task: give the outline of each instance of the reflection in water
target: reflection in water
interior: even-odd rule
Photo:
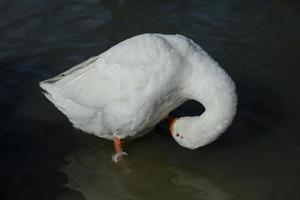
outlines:
[[[194,195],[193,196],[197,199],[210,200],[225,200],[230,199],[230,195],[219,188],[206,178],[198,176],[196,176],[188,170],[185,170],[181,168],[177,168],[173,169],[173,167],[171,170],[178,175],[170,180],[176,185],[189,186],[191,186],[198,190],[198,191],[199,192]]]
[[[136,161],[129,157],[125,160],[117,164],[110,162],[107,158],[111,151],[102,146],[91,146],[84,149],[80,149],[67,157],[67,163],[60,169],[68,176],[68,181],[65,186],[73,190],[80,192],[84,196],[86,200],[111,200],[126,199],[130,200],[139,199],[183,199],[224,200],[229,199],[231,196],[221,189],[218,185],[211,181],[206,177],[192,171],[179,166],[170,166],[162,158],[159,152],[154,150],[152,152],[148,150],[144,152],[133,153],[132,157],[139,156]],[[63,198],[68,199],[65,193]],[[74,197],[70,195],[70,200]],[[142,151],[147,149],[139,149]]]
[[[82,151],[78,151],[75,155],[68,157],[67,161],[68,163],[61,169],[66,173],[68,177],[68,182],[66,186],[83,194],[86,200],[93,200],[126,199],[135,199],[134,196],[127,192],[123,185],[126,174],[118,169],[114,163],[107,159],[107,155],[103,154],[103,149],[99,148],[92,152]]]

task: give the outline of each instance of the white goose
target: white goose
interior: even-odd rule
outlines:
[[[180,35],[146,34],[142,34],[126,40],[114,46],[98,56],[93,57],[61,74],[53,78],[40,82],[40,87],[45,90],[45,96],[62,112],[68,117],[75,127],[89,133],[114,141],[116,153],[113,157],[113,161],[118,161],[124,154],[121,147],[121,138],[141,136],[151,131],[156,124],[168,116],[168,113],[187,100],[193,99],[199,102],[205,107],[205,111],[202,115],[193,117],[183,117],[175,119],[170,119],[170,128],[173,138],[182,146],[190,149],[194,149],[210,143],[220,136],[231,123],[236,112],[237,100],[234,83],[227,73],[199,46],[189,39]]]

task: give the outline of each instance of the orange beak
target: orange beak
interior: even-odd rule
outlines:
[[[172,136],[173,126],[175,122],[178,118],[173,117],[169,117],[167,118],[168,126],[168,127],[170,131],[170,132]]]

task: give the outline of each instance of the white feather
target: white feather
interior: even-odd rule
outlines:
[[[144,34],[126,40],[116,45],[105,52],[84,62],[53,78],[41,82],[40,86],[45,90],[46,97],[61,111],[68,117],[75,127],[103,138],[112,139],[114,135],[122,138],[139,136],[148,132],[171,111],[188,99],[193,98],[200,101],[216,101],[223,106],[230,106],[229,110],[223,109],[224,118],[231,122],[235,112],[236,100],[233,82],[227,74],[196,44],[191,40],[183,36],[178,35]],[[195,148],[195,142],[188,141],[178,143],[189,148]],[[181,126],[190,129],[186,125],[193,121],[186,118],[189,122],[180,122]],[[218,129],[222,132],[230,124],[227,123]],[[229,84],[234,89],[226,89]],[[221,96],[215,92],[222,92]],[[192,140],[199,141],[192,136]],[[204,120],[196,123],[205,123]]]

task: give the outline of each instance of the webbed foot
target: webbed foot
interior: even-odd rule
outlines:
[[[113,155],[112,156],[112,161],[116,163],[123,159],[125,155],[126,156],[127,156],[129,155],[125,152],[122,151],[118,152]]]

